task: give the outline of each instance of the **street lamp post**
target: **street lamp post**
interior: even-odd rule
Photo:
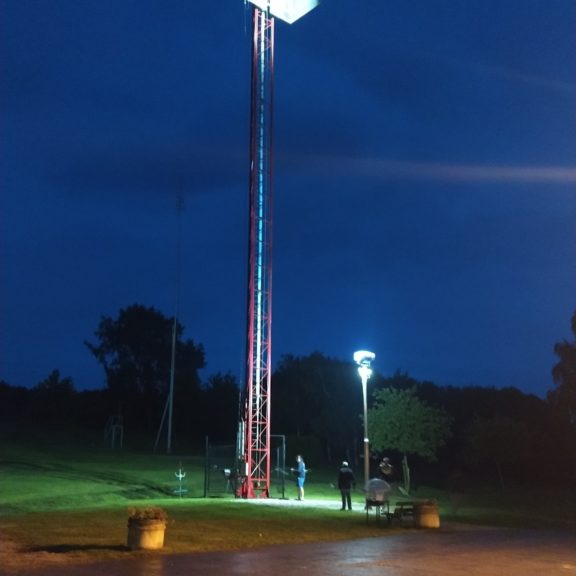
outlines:
[[[358,371],[362,382],[363,402],[364,439],[364,482],[366,487],[369,480],[370,473],[369,460],[369,445],[368,428],[367,405],[367,384],[369,379],[372,374],[372,370],[370,366],[375,357],[375,354],[368,351],[362,350],[354,353],[354,360],[358,366]]]

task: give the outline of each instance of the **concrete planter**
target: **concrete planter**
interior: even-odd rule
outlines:
[[[414,522],[415,526],[423,528],[440,528],[440,521],[438,507],[436,503],[432,502],[426,502],[424,503],[419,503],[414,506]]]
[[[164,538],[166,526],[166,521],[163,519],[140,519],[130,518],[128,522],[128,531],[127,546],[132,550],[143,549],[147,550],[160,549],[164,546]]]

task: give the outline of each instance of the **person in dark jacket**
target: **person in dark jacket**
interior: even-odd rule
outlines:
[[[343,461],[338,473],[338,487],[341,493],[342,505],[341,510],[346,510],[344,509],[352,510],[351,499],[351,490],[355,485],[355,476],[347,461]]]

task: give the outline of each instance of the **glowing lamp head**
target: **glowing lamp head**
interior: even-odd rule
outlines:
[[[375,354],[372,352],[364,350],[361,350],[354,353],[354,360],[358,366],[358,371],[360,376],[362,380],[363,385],[365,386],[367,381],[372,375],[372,370],[370,367],[371,363],[375,358]]]
[[[375,354],[372,352],[364,350],[361,350],[354,353],[354,360],[360,367],[364,366],[369,368],[371,363],[375,358]]]
[[[309,12],[319,4],[319,0],[248,0],[253,4],[263,11],[268,11],[271,15],[280,19],[290,24],[294,22]]]

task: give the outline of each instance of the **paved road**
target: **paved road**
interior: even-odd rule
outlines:
[[[410,529],[390,536],[334,543],[273,546],[255,550],[238,552],[189,554],[171,556],[151,555],[146,558],[108,562],[91,565],[62,567],[41,571],[42,576],[275,576],[476,576],[576,576],[576,533],[452,526],[434,530],[422,530]]]

